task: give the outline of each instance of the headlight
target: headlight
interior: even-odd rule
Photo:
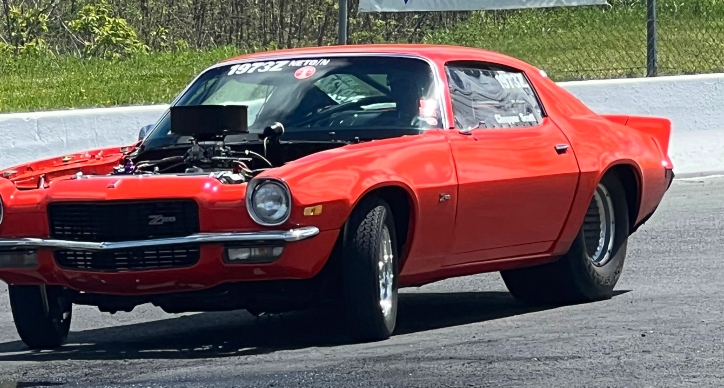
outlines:
[[[1,225],[4,218],[4,204],[2,200],[2,197],[0,197],[0,223]]]
[[[247,210],[254,221],[261,225],[268,226],[273,226],[282,224],[288,219],[291,213],[291,195],[289,190],[285,183],[277,180],[264,179],[260,179],[256,182],[252,180],[247,187],[246,200]]]

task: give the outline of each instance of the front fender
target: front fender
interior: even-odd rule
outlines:
[[[439,188],[446,187],[453,189],[457,183],[454,166],[447,140],[437,130],[428,133],[351,145],[317,153],[260,174],[257,178],[272,177],[284,180],[292,192],[293,208],[289,223],[295,226],[312,224],[323,230],[340,228],[348,218],[354,207],[366,194],[383,187],[396,186],[405,191],[413,204],[415,214],[421,203],[433,198],[438,203]],[[322,205],[322,214],[304,216],[304,208]]]
[[[436,257],[446,254],[452,241],[457,200],[457,180],[455,166],[447,139],[436,129],[420,135],[373,141],[346,146],[314,154],[261,174],[257,178],[272,177],[284,180],[292,192],[292,214],[288,222],[288,227],[315,226],[322,230],[341,229],[357,203],[366,195],[380,188],[394,186],[404,190],[412,203],[411,215],[414,220],[409,253],[410,258]],[[321,214],[304,210],[321,205]],[[450,200],[440,201],[441,194],[450,194]]]

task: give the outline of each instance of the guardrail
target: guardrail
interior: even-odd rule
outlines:
[[[724,171],[724,117],[721,113],[724,106],[724,74],[699,75],[567,82],[558,83],[574,94],[596,112],[663,116],[669,118],[673,125],[670,153],[677,174],[696,173],[711,171]],[[156,122],[168,105],[153,105],[109,108],[8,114],[0,115],[0,131],[4,136],[4,142],[0,146],[0,167],[7,167],[32,160],[95,148],[130,144],[137,137],[140,127]]]

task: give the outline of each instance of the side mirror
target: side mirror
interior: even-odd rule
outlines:
[[[148,133],[153,127],[153,124],[149,124],[149,125],[144,126],[140,129],[138,137],[138,141],[140,141],[144,139]]]

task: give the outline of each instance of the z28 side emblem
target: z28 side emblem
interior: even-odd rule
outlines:
[[[152,215],[148,217],[152,220],[147,224],[150,225],[161,225],[165,223],[171,223],[176,221],[176,218],[172,216],[168,217],[164,217],[163,215]]]

